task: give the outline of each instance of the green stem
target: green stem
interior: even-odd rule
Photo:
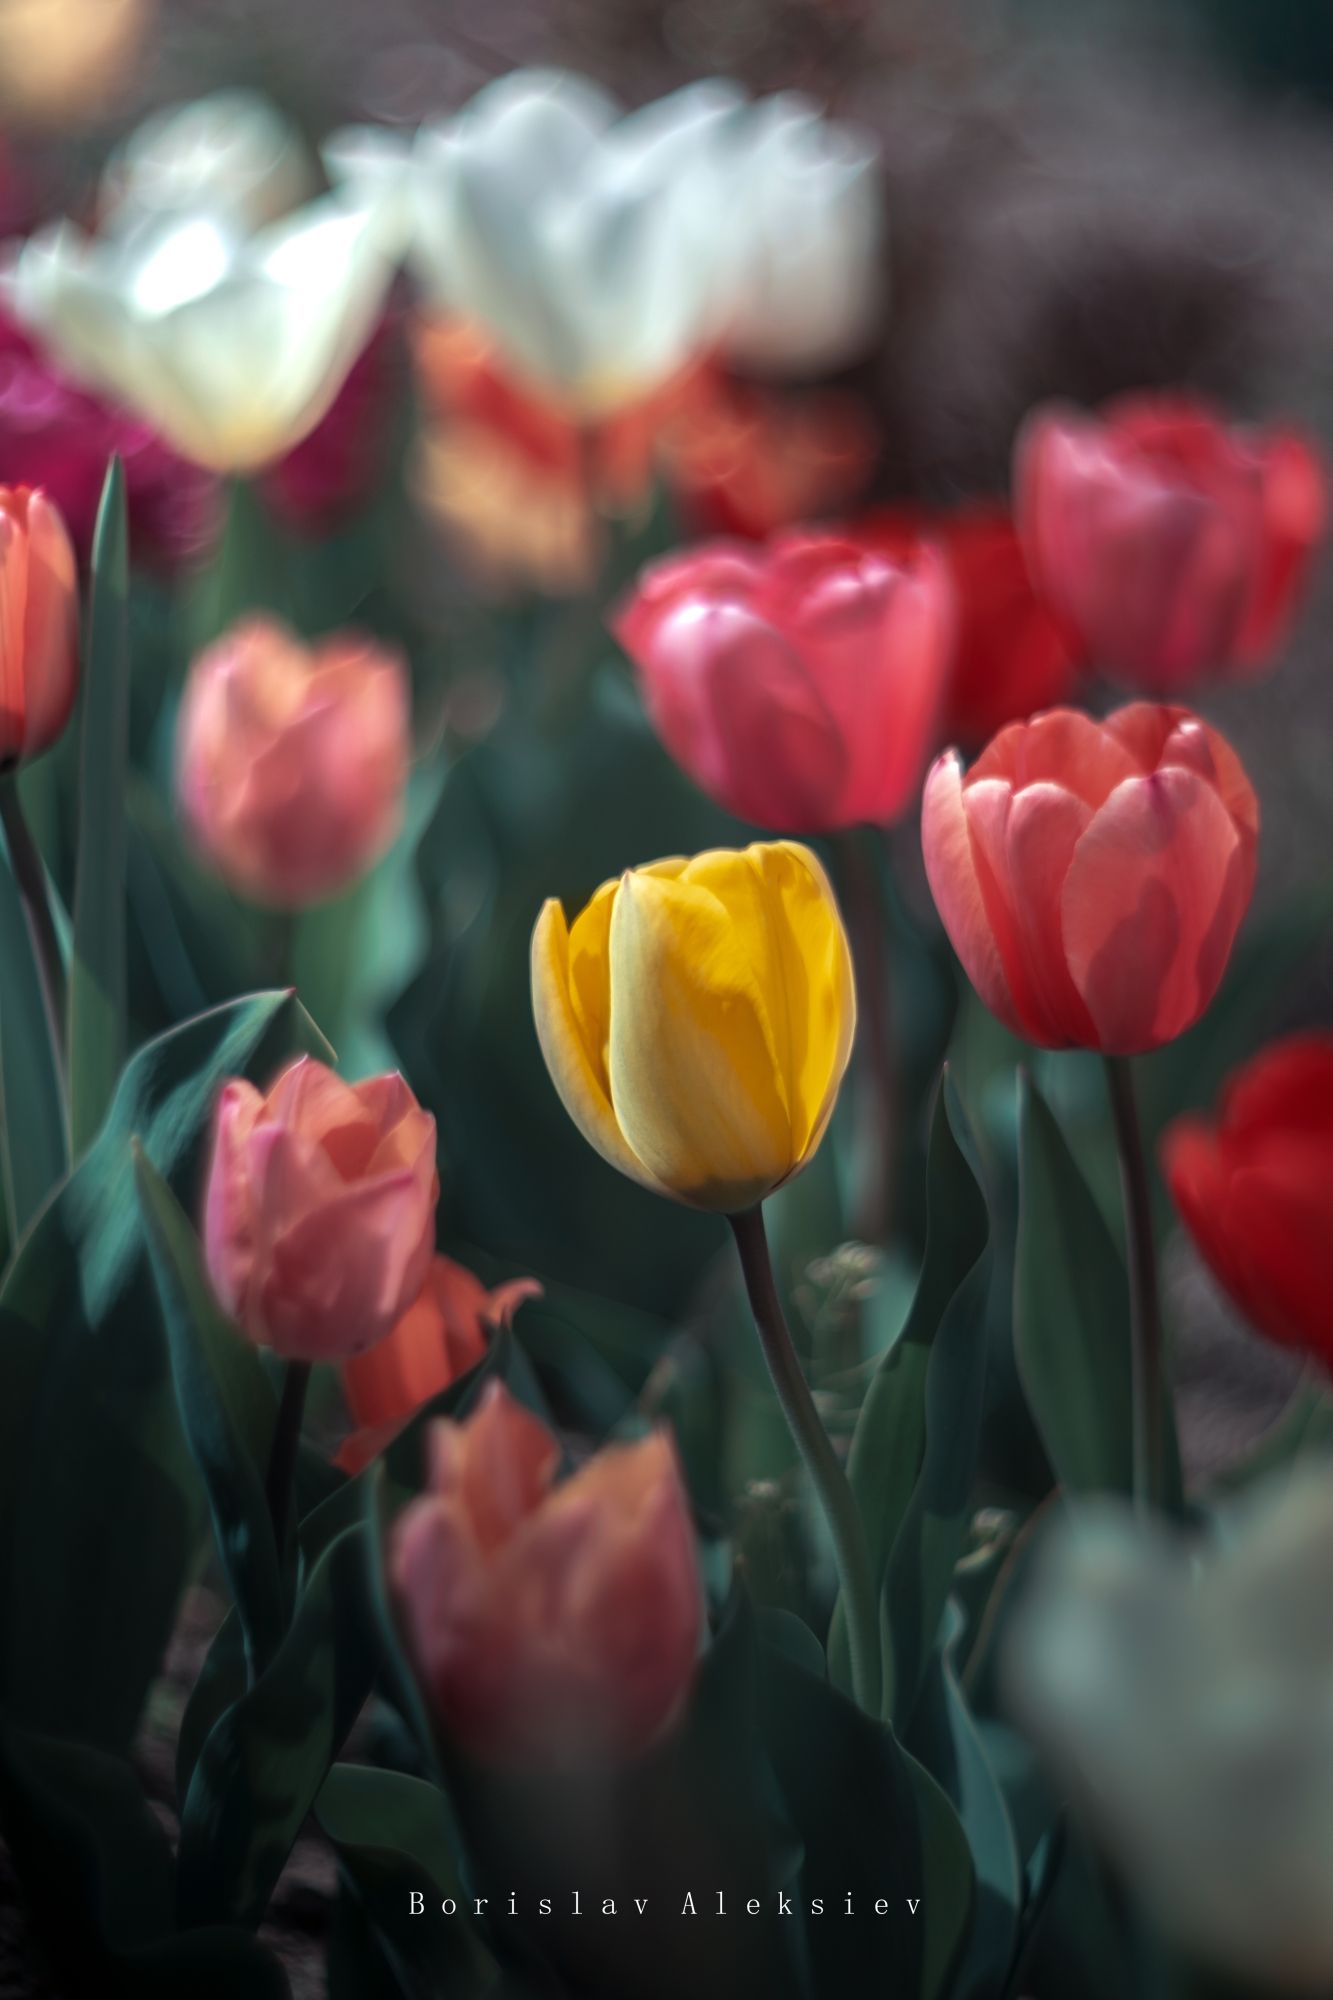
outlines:
[[[263,935],[260,947],[260,980],[265,987],[273,989],[294,988],[294,965],[298,918],[295,912],[278,909],[265,912]]]
[[[52,910],[45,868],[27,822],[18,788],[16,771],[0,774],[0,816],[15,882],[26,915],[57,1072],[63,1079],[65,1070],[65,1032],[66,984],[64,966]]]
[[[1104,1060],[1119,1157],[1130,1286],[1132,1358],[1133,1486],[1136,1505],[1143,1511],[1161,1508],[1164,1484],[1164,1412],[1165,1408],[1164,1343],[1148,1169],[1129,1058],[1107,1055]]]
[[[266,1483],[266,1497],[280,1563],[285,1552],[297,1454],[312,1363],[292,1360],[287,1363],[271,1447]]]
[[[820,1419],[796,1353],[777,1291],[761,1207],[757,1207],[730,1216],[751,1307],[778,1400],[820,1501],[831,1532],[842,1591],[851,1654],[853,1687],[857,1701],[868,1713],[879,1714],[881,1679],[876,1601],[860,1514],[846,1474]]]

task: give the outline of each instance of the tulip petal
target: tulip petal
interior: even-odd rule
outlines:
[[[813,1154],[829,1121],[850,1055],[856,1021],[855,985],[851,956],[831,886],[820,863],[808,849],[794,842],[753,844],[746,853],[763,886],[777,959],[773,1012],[780,994],[783,1006],[783,1062],[795,1159],[801,1165]]]
[[[710,887],[690,878],[696,863],[673,880],[642,872],[626,874],[615,900],[611,923],[611,1096],[619,1126],[640,1160],[678,1198],[702,1207],[729,1210],[747,1208],[787,1177],[797,1162],[782,1076],[775,1063],[773,1028],[756,974],[773,951],[766,924],[746,910],[743,918]],[[754,880],[743,855],[729,857],[734,869]]]
[[[956,753],[949,752],[936,761],[925,783],[922,812],[922,847],[928,882],[944,927],[970,981],[986,1006],[1018,1036],[1028,1034],[1011,979],[1017,968],[1017,953],[1011,937],[1012,927],[1005,923],[1011,939],[1007,952],[1002,950],[983,889],[964,800],[962,769]]]
[[[1086,1046],[1096,1040],[1088,1010],[1074,984],[1066,963],[1060,899],[1077,843],[1093,816],[1085,801],[1055,783],[1042,783],[1027,786],[1015,795],[1005,826],[1008,886],[1025,975],[1040,1014],[1063,1042]]]
[[[554,898],[545,902],[534,929],[531,950],[531,974],[534,1017],[543,1057],[565,1109],[586,1140],[614,1167],[647,1188],[660,1193],[670,1193],[637,1155],[622,1133],[614,1111],[602,1048],[591,1046],[580,1017],[571,974],[571,940],[562,905]],[[609,950],[606,978],[609,1033]],[[586,991],[586,981],[580,981],[580,991]]]
[[[1092,820],[1076,848],[1063,890],[1062,915],[1068,968],[1096,1026],[1099,1046],[1108,1052],[1133,1053],[1153,1048],[1185,1031],[1198,1017],[1214,993],[1249,898],[1250,882],[1240,836],[1214,787],[1191,771],[1168,769],[1121,784]]]

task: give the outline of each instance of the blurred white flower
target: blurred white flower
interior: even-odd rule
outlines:
[[[102,180],[102,211],[118,232],[169,216],[211,214],[250,233],[282,217],[316,193],[314,158],[293,123],[259,92],[237,87],[157,112],[141,123],[110,159]]]
[[[1097,1827],[1132,1885],[1167,1928],[1198,1953],[1274,1992],[1323,1993],[1333,1982],[1333,1468],[1326,1463],[1279,1480],[1232,1513],[1217,1544],[1196,1549],[1112,1503],[1081,1509],[1054,1532],[1038,1560],[1030,1591],[1016,1617],[1004,1661],[1008,1702]]]
[[[311,431],[328,409],[377,321],[393,270],[375,210],[329,196],[248,237],[211,215],[181,216],[131,234],[90,239],[67,221],[28,239],[3,277],[3,290],[13,310],[72,373],[129,406],[186,456],[216,472],[251,472],[283,455]]]
[[[886,264],[884,193],[878,153],[872,142],[846,126],[823,117],[812,103],[790,92],[757,101],[735,135],[734,184],[726,202],[734,239],[723,282],[727,298],[723,349],[736,363],[772,374],[815,374],[834,370],[860,357],[868,345],[882,307]]]
[[[611,98],[583,79],[561,71],[519,71],[483,89],[456,118],[418,133],[410,178],[414,265],[431,301],[482,325],[513,369],[584,416],[599,416],[658,387],[714,336],[718,322],[718,258],[726,238],[718,210],[725,193],[718,173],[724,134],[744,113],[744,100],[734,87],[718,82],[695,84],[625,117]]]

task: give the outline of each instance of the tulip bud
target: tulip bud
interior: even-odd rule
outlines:
[[[397,657],[347,632],[305,648],[276,620],[254,616],[235,626],[193,663],[183,698],[177,737],[177,795],[180,814],[199,847],[233,889],[259,903],[296,910],[337,894],[355,882],[390,845],[400,826],[409,755],[407,681]]]
[[[440,1421],[432,1429],[429,1488],[394,1524],[389,1568],[416,1674],[444,1732],[480,1761],[515,1769],[626,1762],[648,1748],[677,1718],[691,1682],[701,1629],[701,1588],[689,1511],[671,1442],[665,1432],[601,1450],[566,1481],[554,1483],[561,1451],[554,1435],[494,1381],[465,1422]]]
[[[384,1341],[345,1363],[342,1380],[345,1397],[358,1429],[340,1449],[337,1462],[347,1473],[355,1473],[382,1450],[415,1412],[484,1359],[490,1334],[508,1325],[524,1300],[541,1295],[542,1285],[530,1278],[512,1280],[490,1291],[463,1265],[437,1254],[420,1294]]]
[[[1272,662],[1285,640],[1325,526],[1326,492],[1323,469],[1311,446],[1293,433],[1231,431],[1204,406],[1181,396],[1127,397],[1094,417],[1053,407],[1031,416],[1016,450],[1015,485],[1019,525],[1034,582],[1085,653],[1107,671],[1152,694],[1183,692],[1206,680],[1249,674]]]
[[[751,1207],[809,1163],[827,1126],[849,1057],[855,1021],[852,963],[836,902],[816,856],[795,843],[779,842],[655,862],[602,885],[570,928],[556,899],[544,904],[532,941],[533,1003],[541,1050],[567,1112],[603,1158],[643,1185],[696,1208],[734,1213]]]
[[[664,744],[706,793],[738,816],[766,827],[809,833],[897,819],[915,798],[947,682],[954,635],[953,596],[942,555],[925,545],[901,562],[837,538],[792,534],[761,551],[715,543],[647,569],[613,625],[635,663],[649,714]]]
[[[1123,1055],[1149,1050],[1177,1037],[1197,1020],[1217,990],[1254,886],[1258,801],[1236,754],[1217,732],[1183,709],[1142,703],[1124,707],[1102,723],[1074,710],[1056,709],[1001,731],[966,775],[954,751],[939,758],[926,781],[921,833],[927,874],[943,926],[985,1005],[1018,1035],[1043,1047],[1083,1047]]]
[[[74,553],[59,512],[40,489],[0,487],[0,769],[9,769],[49,748],[64,730],[74,704],[78,675],[77,575]]]
[[[207,1265],[217,1297],[251,1340],[291,1360],[339,1360],[362,1352],[387,1335],[421,1291],[434,1253],[435,1125],[397,1073],[347,1085],[318,1061],[304,1058],[285,1069],[266,1096],[243,1079],[230,1079],[220,1095],[206,1189],[203,1238]]]
[[[1163,1141],[1163,1165],[1174,1203],[1204,1260],[1258,1331],[1333,1368],[1333,1273],[1328,1250],[1333,1231],[1333,1035],[1313,1033],[1286,1038],[1254,1057],[1228,1080],[1215,1121],[1189,1116],[1170,1126]]]

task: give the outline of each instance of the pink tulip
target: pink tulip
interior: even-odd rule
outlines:
[[[948,681],[954,633],[953,597],[945,559],[925,543],[897,559],[833,536],[791,535],[760,549],[715,542],[647,569],[613,625],[637,667],[648,712],[667,749],[706,793],[740,817],[768,828],[806,834],[897,819],[915,798]]]
[[[680,1711],[692,1678],[701,1627],[701,1589],[689,1512],[672,1445],[666,1432],[600,1450],[569,1478],[556,1484],[561,1449],[554,1435],[495,1381],[466,1420],[432,1426],[429,1489],[395,1523],[390,1552],[391,1575],[416,1673],[444,1731],[478,1759],[511,1768],[545,1768],[630,1760],[662,1736]]]
[[[353,634],[342,633],[306,648],[275,620],[256,616],[236,625],[193,663],[182,703],[177,740],[177,796],[182,817],[200,849],[235,890],[260,904],[297,909],[335,895],[357,880],[389,846],[399,830],[409,757],[407,680],[396,656]]]
[[[1138,702],[1101,721],[1061,708],[1004,728],[966,774],[954,751],[939,758],[926,781],[921,833],[927,874],[944,927],[981,1000],[1015,1033],[1038,1045],[1130,1054],[1158,1047],[1191,1027],[1214,996],[1252,892],[1258,829],[1258,802],[1239,760],[1219,733],[1183,709]]]
[[[383,1339],[422,1290],[434,1249],[434,1211],[438,1193],[435,1159],[435,1125],[397,1073],[347,1085],[320,1062],[305,1057],[285,1069],[266,1095],[241,1078],[228,1081],[219,1098],[205,1199],[203,1236],[207,1267],[218,1298],[252,1341],[294,1361],[344,1360]]]
[[[9,769],[48,748],[62,732],[72,711],[78,680],[78,591],[74,553],[59,512],[43,491],[0,486],[0,770]]]
[[[1204,405],[1185,396],[1143,396],[1124,398],[1094,417],[1056,405],[1030,416],[1016,449],[1015,480],[1019,526],[1033,580],[1081,649],[1106,671],[1151,694],[1167,694],[1261,670],[1282,650],[1326,523],[1324,471],[1312,446],[1293,432],[1230,429]]]

